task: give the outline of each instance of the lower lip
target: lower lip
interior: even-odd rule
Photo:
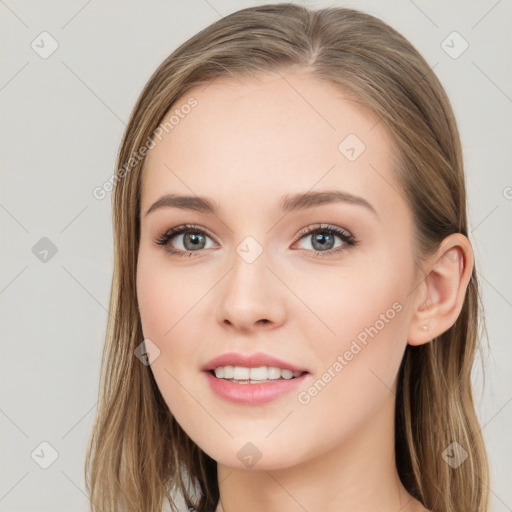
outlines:
[[[240,384],[217,378],[208,371],[205,372],[209,384],[212,390],[222,398],[232,402],[248,405],[256,405],[269,402],[281,396],[294,390],[302,384],[308,374],[303,374],[297,378],[289,379],[280,379],[275,381],[258,384]]]

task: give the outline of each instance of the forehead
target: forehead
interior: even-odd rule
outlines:
[[[242,79],[224,78],[191,89],[180,98],[167,113],[161,125],[160,140],[155,138],[156,146],[147,154],[143,175],[143,207],[163,193],[176,190],[180,192],[212,196],[222,201],[240,195],[255,199],[263,195],[267,198],[272,191],[301,192],[314,188],[342,188],[359,195],[394,195],[396,200],[396,185],[385,190],[385,182],[394,183],[394,147],[388,134],[377,116],[349,98],[339,89],[306,73],[282,73]]]

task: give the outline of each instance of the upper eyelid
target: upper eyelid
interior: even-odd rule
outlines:
[[[340,226],[337,226],[325,223],[319,223],[316,225],[310,225],[305,227],[300,230],[297,235],[299,237],[311,234],[318,231],[331,231],[339,235],[339,231],[343,232],[346,236],[351,237],[353,236],[352,232],[345,228]]]

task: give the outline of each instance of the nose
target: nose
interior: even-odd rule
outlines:
[[[246,333],[255,330],[276,328],[284,322],[285,314],[285,305],[284,296],[285,288],[276,276],[275,271],[271,271],[267,265],[268,261],[264,253],[250,264],[237,254],[234,255],[232,268],[221,284],[216,311],[217,319],[224,327]]]

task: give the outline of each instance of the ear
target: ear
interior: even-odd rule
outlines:
[[[413,304],[412,319],[408,335],[408,344],[413,345],[420,345],[425,344],[449,329],[455,322],[459,315],[463,304],[468,284],[472,274],[474,263],[474,257],[470,242],[465,236],[459,233],[455,233],[445,238],[441,243],[436,253],[425,262],[424,271],[427,276],[416,289]]]

